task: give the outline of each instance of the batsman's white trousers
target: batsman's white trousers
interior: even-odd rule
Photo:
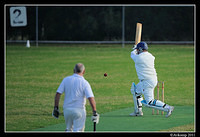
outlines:
[[[141,94],[141,95],[143,94],[145,99],[147,103],[152,100],[154,99],[154,88],[156,87],[157,83],[157,76],[156,78],[145,80],[140,80],[140,81],[136,86],[136,90],[137,94]]]
[[[75,108],[64,108],[63,113],[64,111],[64,115],[66,126],[66,131],[69,132],[83,132],[85,128],[86,112],[86,110],[85,109]]]

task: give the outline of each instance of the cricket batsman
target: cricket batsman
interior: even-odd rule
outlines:
[[[170,106],[159,100],[154,99],[154,88],[156,87],[157,83],[157,74],[154,66],[154,62],[155,58],[152,54],[148,52],[148,46],[146,42],[141,42],[134,46],[132,53],[131,51],[131,57],[135,63],[135,66],[139,81],[140,82],[136,85],[133,81],[131,88],[131,93],[133,94],[134,108],[134,112],[129,115],[132,116],[143,116],[142,108],[142,104],[145,106],[163,111],[167,112],[166,117],[169,117],[171,114],[174,108],[173,106]],[[144,101],[142,95],[144,95],[145,100]]]

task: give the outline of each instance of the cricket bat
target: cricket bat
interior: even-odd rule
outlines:
[[[94,122],[94,123],[93,127],[94,125],[93,130],[95,133],[96,129],[96,122]]]
[[[136,45],[141,41],[142,27],[142,24],[141,23],[137,23],[136,28],[135,42],[135,46]]]

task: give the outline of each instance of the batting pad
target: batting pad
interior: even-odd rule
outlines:
[[[168,110],[165,108],[157,106],[150,105],[145,101],[147,100],[142,100],[141,102],[144,106],[156,109],[167,112]]]

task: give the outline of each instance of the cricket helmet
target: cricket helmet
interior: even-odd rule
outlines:
[[[141,50],[139,49],[144,50],[148,50],[148,46],[146,42],[140,42],[139,44],[138,42],[136,49]]]
[[[142,53],[144,49],[145,50],[148,50],[148,46],[146,42],[141,42],[136,45],[136,49],[138,49],[138,53]]]

